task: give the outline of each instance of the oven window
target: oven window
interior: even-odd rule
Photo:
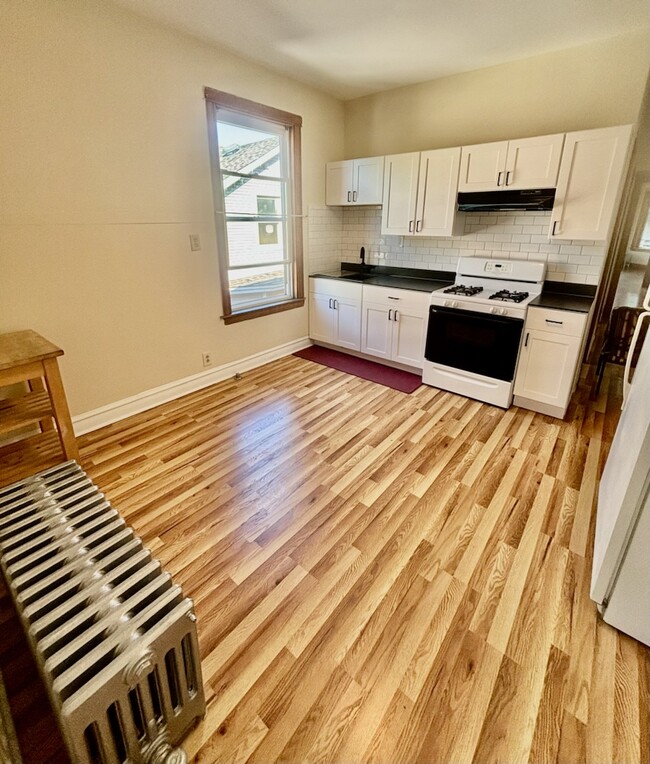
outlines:
[[[513,381],[520,342],[524,320],[444,307],[431,307],[430,312],[425,353],[426,359],[434,363],[504,381]]]

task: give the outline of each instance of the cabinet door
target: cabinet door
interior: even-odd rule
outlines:
[[[525,344],[522,350],[515,380],[514,393],[520,396],[559,407],[566,407],[571,392],[573,379],[581,343],[580,337],[562,335],[533,329],[526,332]]]
[[[408,235],[414,233],[419,161],[420,153],[408,153],[399,155],[387,156],[385,160],[383,198],[381,233],[391,235]]]
[[[335,337],[333,342],[338,345],[350,349],[359,351],[361,347],[361,302],[357,300],[335,298],[334,305]]]
[[[309,317],[310,337],[315,340],[320,340],[326,342],[334,342],[334,321],[333,298],[326,295],[310,293],[309,306]]]
[[[384,169],[384,157],[373,157],[369,158],[359,159],[354,160],[354,169],[353,202],[359,205],[382,204],[383,181]]]
[[[413,311],[404,311],[398,308],[393,314],[391,360],[419,368],[423,368],[425,338],[426,334],[427,319],[425,315],[417,314]]]
[[[420,167],[417,199],[416,234],[423,236],[451,236],[454,231],[454,223],[457,211],[458,178],[461,152],[460,147],[422,152],[420,159]]]
[[[628,125],[570,133],[566,135],[549,235],[551,239],[582,239],[604,241],[609,239],[622,189],[632,135],[632,125]]]
[[[508,146],[506,165],[506,174],[503,182],[506,187],[515,189],[552,188],[556,186],[564,138],[564,134],[549,135],[509,141]]]
[[[459,183],[458,190],[462,192],[485,191],[497,190],[503,187],[505,180],[505,170],[508,142],[505,141],[462,147]]]
[[[363,305],[361,342],[361,351],[369,354],[388,359],[391,357],[391,339],[393,322],[389,320],[389,308],[377,303],[368,302],[364,300]]]
[[[326,205],[345,205],[352,204],[353,178],[353,160],[345,160],[347,161],[334,162],[328,163],[326,167]]]

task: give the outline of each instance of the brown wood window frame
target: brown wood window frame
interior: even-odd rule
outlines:
[[[229,324],[301,307],[305,304],[304,291],[301,166],[301,130],[302,120],[300,116],[227,93],[206,87],[204,91],[208,121],[208,131],[213,189],[215,193],[215,201],[223,197],[218,191],[222,186],[217,129],[217,115],[219,107],[279,124],[288,128],[290,175],[291,211],[290,209],[293,248],[292,277],[292,298],[271,304],[233,311],[229,287],[228,268],[228,253],[225,232],[225,210],[215,209],[215,219],[224,323]]]

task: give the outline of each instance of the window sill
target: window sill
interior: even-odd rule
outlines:
[[[305,298],[298,298],[275,304],[240,311],[227,315],[222,316],[223,321],[227,325],[293,309],[303,307],[305,302]]]

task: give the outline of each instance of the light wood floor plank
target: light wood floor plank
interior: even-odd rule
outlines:
[[[646,764],[650,759],[648,721],[650,651],[602,622],[589,598],[594,514],[599,479],[620,412],[620,373],[609,368],[597,401],[588,400],[593,369],[584,378],[563,421],[513,407],[507,411],[422,385],[412,396],[294,357],[287,357],[79,438],[83,466],[195,603],[207,705],[206,717],[184,741],[190,760],[202,764],[299,764],[516,764]],[[43,467],[37,450],[27,457],[2,452],[0,484]],[[19,717],[41,730],[42,719],[31,718],[32,685],[21,690]],[[0,668],[22,666],[0,639]],[[65,761],[44,742],[41,764]],[[2,631],[14,615],[0,611]]]

